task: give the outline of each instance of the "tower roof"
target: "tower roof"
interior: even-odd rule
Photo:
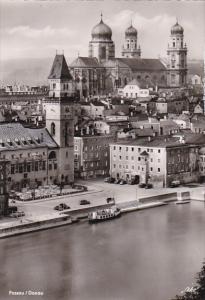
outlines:
[[[93,39],[106,40],[104,39],[108,40],[111,40],[112,35],[112,31],[110,27],[103,22],[102,17],[102,13],[101,16],[101,20],[92,30],[92,37]]]
[[[48,79],[63,79],[72,80],[72,76],[70,74],[65,58],[63,54],[59,55],[60,54],[56,54],[52,67],[50,73],[48,77]]]
[[[137,37],[137,31],[132,25],[128,27],[125,32],[125,36],[128,37]]]
[[[184,30],[182,26],[179,24],[178,25],[178,20],[175,25],[172,26],[171,30],[171,34],[183,34]]]

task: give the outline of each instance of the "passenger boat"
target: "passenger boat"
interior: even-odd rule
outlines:
[[[89,223],[94,223],[108,220],[116,218],[121,216],[121,212],[120,208],[114,207],[110,207],[112,208],[108,208],[100,210],[94,211],[88,214],[88,219]]]

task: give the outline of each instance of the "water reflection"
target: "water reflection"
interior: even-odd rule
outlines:
[[[4,300],[11,299],[8,295],[9,290],[17,291],[26,290],[43,291],[45,296],[40,299],[53,300],[59,299],[66,300],[108,300],[119,299],[161,300],[170,299],[194,281],[195,275],[201,268],[201,264],[205,256],[205,237],[204,233],[205,223],[205,211],[203,203],[194,203],[190,205],[178,206],[173,204],[167,206],[124,215],[119,219],[113,221],[90,225],[85,222],[71,226],[58,228],[52,230],[20,236],[0,241],[1,257],[0,280],[1,296]]]

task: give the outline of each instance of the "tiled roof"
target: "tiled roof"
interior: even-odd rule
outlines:
[[[87,67],[93,67],[97,68],[102,67],[99,63],[97,59],[98,58],[90,57],[79,57],[73,61],[69,66],[70,67],[76,67],[80,68]]]
[[[179,138],[180,137],[171,137],[162,136],[158,137],[155,137],[151,138],[151,140],[148,138],[139,138],[135,140],[131,139],[127,140],[124,140],[120,142],[115,143],[115,144],[122,145],[138,146],[151,147],[158,147],[163,148],[175,146],[183,146],[187,145],[185,144],[180,143]]]
[[[159,59],[143,59],[125,58],[118,58],[121,62],[125,64],[133,71],[141,71],[139,70],[146,71],[166,71],[166,67],[163,65]]]
[[[0,124],[0,151],[8,150],[27,149],[31,148],[48,147],[57,147],[57,145],[48,132],[45,128],[41,129],[33,129],[22,127],[24,126],[19,123],[9,123],[5,124]]]
[[[72,76],[71,76],[65,59],[64,55],[59,55],[58,53],[55,57],[50,73],[48,77],[48,79],[65,79],[72,80]]]

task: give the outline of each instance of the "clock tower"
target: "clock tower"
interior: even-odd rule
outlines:
[[[50,154],[48,154],[48,160],[55,160],[56,169],[54,174],[51,167],[48,167],[48,176],[51,183],[53,178],[59,183],[70,183],[74,181],[74,151],[73,147],[74,137],[74,85],[72,77],[70,74],[64,55],[56,54],[48,79],[49,81],[49,97],[45,100],[46,118],[46,127],[58,147],[55,154],[49,155],[55,151],[50,148]],[[48,161],[48,166],[52,166],[51,162]]]

